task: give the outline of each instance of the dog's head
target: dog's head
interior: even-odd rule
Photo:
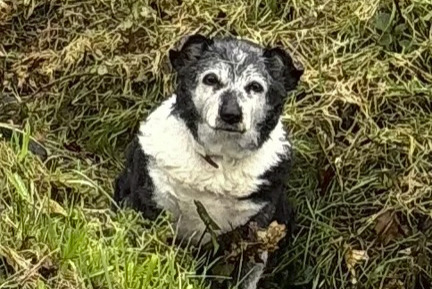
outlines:
[[[188,38],[179,50],[171,50],[169,54],[171,65],[177,73],[178,81],[176,92],[177,96],[176,104],[174,109],[184,121],[195,137],[211,154],[226,154],[235,157],[258,148],[266,141],[278,122],[287,93],[295,88],[303,71],[294,67],[291,57],[283,50],[279,48],[265,48],[248,41],[230,38],[210,39],[200,35],[193,35]]]

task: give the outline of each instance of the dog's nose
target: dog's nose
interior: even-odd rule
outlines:
[[[231,125],[233,125],[239,123],[242,119],[242,112],[240,107],[238,103],[235,98],[231,97],[228,97],[224,98],[220,107],[220,111],[219,112],[220,118],[225,122]]]

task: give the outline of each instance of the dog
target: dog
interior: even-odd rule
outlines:
[[[114,199],[118,204],[127,205],[141,212],[145,218],[153,220],[163,211],[169,211],[176,219],[177,238],[187,238],[194,244],[211,240],[205,224],[197,211],[195,201],[199,201],[223,234],[254,221],[261,227],[266,227],[274,220],[289,227],[293,225],[293,214],[285,195],[285,185],[292,159],[292,146],[281,121],[283,106],[289,92],[296,88],[304,70],[295,67],[289,54],[280,47],[264,47],[247,40],[241,40],[230,37],[211,38],[196,34],[188,37],[180,48],[169,50],[169,61],[177,76],[174,94],[157,107],[139,127],[139,131],[129,146],[124,170],[115,181]],[[241,288],[251,289],[256,287],[265,269],[265,264],[271,256],[264,251],[261,256],[263,263],[253,265]]]

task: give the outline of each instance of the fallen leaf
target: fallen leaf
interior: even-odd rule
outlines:
[[[286,235],[286,226],[283,224],[278,224],[278,222],[277,221],[273,221],[266,230],[258,230],[257,232],[257,236],[258,242],[262,243],[265,247],[262,249],[267,251],[272,252],[278,249],[278,244]]]
[[[399,251],[400,254],[407,255],[409,256],[412,255],[412,248],[408,247],[410,248],[406,248]]]
[[[391,14],[387,13],[380,13],[376,15],[375,22],[375,26],[377,30],[384,31],[390,26],[392,20],[391,18]]]
[[[67,217],[67,213],[65,209],[59,204],[55,201],[51,199],[49,199],[49,213],[57,214],[62,215],[66,217]]]
[[[366,251],[364,250],[356,250],[349,247],[344,257],[345,257],[345,261],[348,269],[351,275],[351,283],[355,285],[357,282],[357,278],[355,268],[358,264],[369,259],[369,257]]]
[[[98,67],[97,71],[99,75],[104,75],[108,73],[108,68],[103,64],[102,64]]]
[[[396,214],[392,214],[392,212],[388,211],[378,217],[374,228],[377,235],[380,241],[385,245],[398,237],[402,236],[404,234],[404,230],[400,224],[400,222]]]
[[[266,251],[269,252],[275,252],[278,248],[278,244],[286,235],[286,227],[284,224],[280,224],[276,221],[274,221],[266,228],[262,228],[258,227],[257,223],[253,222],[248,223],[246,226],[238,230],[240,234],[240,238],[236,237],[233,238],[228,251],[225,252],[226,259],[232,262],[239,258],[241,256],[255,263],[262,263],[261,257],[261,253]]]
[[[386,289],[405,289],[405,287],[402,281],[393,279],[385,284],[383,288]]]

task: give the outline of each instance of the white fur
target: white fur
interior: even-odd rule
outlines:
[[[268,109],[266,105],[267,82],[264,76],[251,65],[246,68],[239,74],[234,77],[232,76],[233,72],[231,66],[223,62],[221,62],[211,68],[201,73],[198,77],[198,84],[193,93],[193,100],[197,110],[202,113],[205,123],[211,128],[215,128],[218,126],[219,110],[222,95],[228,91],[234,92],[238,95],[237,100],[241,109],[243,117],[241,125],[239,124],[240,128],[250,131],[254,128],[256,124],[263,120]],[[214,88],[203,83],[203,78],[210,73],[214,73],[224,87],[214,92]],[[259,93],[252,92],[248,95],[245,88],[253,81],[258,82],[263,87],[263,91]],[[244,60],[245,56],[240,53],[238,65]]]
[[[265,251],[261,253],[260,257],[263,262],[264,263],[258,263],[253,266],[253,268],[251,268],[250,272],[247,272],[247,276],[243,282],[240,287],[244,289],[253,289],[257,288],[257,285],[264,271],[268,258],[268,253],[269,252]]]
[[[236,158],[229,157],[224,152],[226,141],[223,135],[228,135],[228,132],[213,132],[215,140],[212,150],[212,159],[219,167],[215,168],[200,156],[208,153],[208,148],[197,143],[183,121],[172,114],[172,107],[176,99],[174,95],[168,99],[150,115],[146,121],[141,124],[139,140],[141,147],[149,157],[149,173],[153,180],[155,188],[154,200],[161,208],[171,211],[178,220],[178,232],[180,237],[187,238],[192,237],[192,241],[198,241],[204,229],[204,225],[196,211],[194,200],[198,200],[202,202],[211,217],[219,226],[223,232],[229,231],[238,226],[244,224],[261,209],[263,205],[247,201],[239,201],[235,198],[245,197],[256,191],[263,181],[259,177],[280,161],[278,154],[284,153],[288,144],[281,122],[277,125],[270,138],[261,148],[247,155]]]

